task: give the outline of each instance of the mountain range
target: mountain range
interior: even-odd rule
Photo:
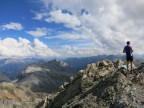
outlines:
[[[86,57],[72,58],[68,58],[64,60],[64,61],[70,65],[71,66],[78,71],[82,69],[86,68],[87,64],[88,64],[100,61],[107,59],[113,61],[117,60],[118,59],[124,60],[126,58],[122,55],[99,55],[97,56]]]
[[[19,59],[11,58],[6,58],[4,59],[0,59],[0,73],[7,76],[11,79],[16,79],[17,75],[28,65],[32,63],[35,63],[41,61],[40,59],[27,58],[23,59],[17,58]]]
[[[5,76],[12,80],[16,79],[20,72],[27,66],[33,63],[46,62],[51,60],[52,59],[36,58],[6,58],[4,59],[0,59],[0,74]],[[81,70],[82,69],[86,68],[87,64],[100,61],[106,59],[114,61],[118,59],[120,59],[124,61],[125,61],[125,56],[121,55],[100,55],[96,56],[86,57],[73,58],[59,59],[58,61],[62,60],[67,63],[73,68],[77,71]],[[143,61],[144,63],[144,59],[138,57],[143,57],[141,56],[137,56],[135,57],[134,55],[134,64],[137,66],[141,64]]]
[[[38,59],[28,59],[22,60],[6,59],[1,61],[1,63],[9,64],[13,63],[9,66],[16,66],[14,64],[22,63],[21,67],[25,63],[25,67],[19,71],[8,72],[5,74],[0,74],[0,105],[3,106],[2,108],[44,108],[57,108],[61,107],[65,108],[69,107],[70,108],[98,108],[103,107],[110,108],[108,107],[116,108],[120,105],[123,106],[119,108],[129,108],[135,105],[143,107],[142,95],[138,98],[139,95],[135,92],[135,97],[139,102],[133,105],[128,96],[129,95],[127,91],[123,91],[127,93],[120,92],[124,89],[123,85],[130,93],[132,88],[141,89],[142,91],[139,91],[140,94],[143,94],[143,81],[144,81],[143,77],[143,68],[136,68],[131,76],[128,80],[130,80],[130,84],[126,78],[120,71],[118,68],[119,61],[117,64],[118,59],[124,60],[125,58],[124,56],[106,55],[100,55],[102,56],[79,58],[69,58],[62,61],[52,60],[46,61]],[[140,59],[135,59],[135,63],[138,67],[142,61],[144,60]],[[6,75],[15,76],[10,78]],[[120,104],[121,100],[125,103]],[[122,81],[125,84],[121,85]],[[112,95],[113,100],[112,100],[110,95]],[[119,86],[113,86],[113,84],[117,85]],[[121,97],[127,95],[125,98]],[[121,60],[121,64],[125,64],[122,62]],[[122,100],[126,98],[127,100]],[[127,104],[132,104],[131,106]],[[26,64],[24,61],[27,61]],[[108,59],[110,60],[103,60]]]
[[[65,82],[66,84],[70,79],[70,77],[75,75],[77,72],[66,63],[64,61],[60,61],[53,60],[46,62],[42,61],[44,62],[33,63],[25,67],[18,75],[17,79],[10,81],[0,83],[0,104],[2,107],[0,108],[31,108],[35,107],[38,103],[38,102],[42,100],[44,95],[49,95],[53,93],[58,91],[60,86]]]
[[[46,62],[51,60],[52,59],[36,58],[3,58],[5,59],[0,59],[0,74],[4,75],[8,77],[13,80],[17,78],[18,74],[27,66],[33,63]],[[109,59],[112,60],[120,58],[122,58],[122,56],[116,55],[98,55],[100,56],[87,57],[73,58],[61,59],[58,61],[62,60],[69,64],[71,67],[78,71],[85,68],[87,64],[91,63],[105,59]]]

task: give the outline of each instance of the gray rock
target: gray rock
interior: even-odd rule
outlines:
[[[89,64],[86,69],[82,71],[80,75],[76,76],[69,85],[65,87],[65,89],[56,96],[53,99],[47,106],[46,108],[143,108],[144,106],[144,87],[143,80],[144,72],[141,67],[141,69],[135,69],[132,75],[128,78],[118,69],[115,67],[120,65],[118,61],[118,63],[112,63],[111,61],[105,60],[100,62]]]

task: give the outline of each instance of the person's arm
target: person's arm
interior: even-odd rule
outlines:
[[[132,46],[131,48],[131,54],[133,51]]]
[[[126,53],[125,48],[124,46],[123,53]]]

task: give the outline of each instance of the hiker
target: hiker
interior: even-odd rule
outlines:
[[[132,69],[133,59],[133,53],[132,55],[133,50],[131,46],[130,45],[130,41],[127,41],[127,44],[124,48],[123,53],[126,53],[126,57],[127,65],[127,71],[129,67],[129,61],[131,65],[131,69]]]

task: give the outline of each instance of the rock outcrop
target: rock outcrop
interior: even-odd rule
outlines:
[[[130,73],[131,73],[129,77],[127,79],[126,77],[121,71],[121,70],[117,68],[119,64],[116,62],[115,64],[108,60],[105,60],[100,62],[89,64],[88,64],[86,69],[82,70],[75,76],[70,78],[70,82],[65,85],[63,85],[63,88],[55,95],[50,97],[49,99],[48,97],[46,102],[44,102],[45,106],[42,107],[46,108],[144,108],[144,67],[142,66],[131,71]]]

